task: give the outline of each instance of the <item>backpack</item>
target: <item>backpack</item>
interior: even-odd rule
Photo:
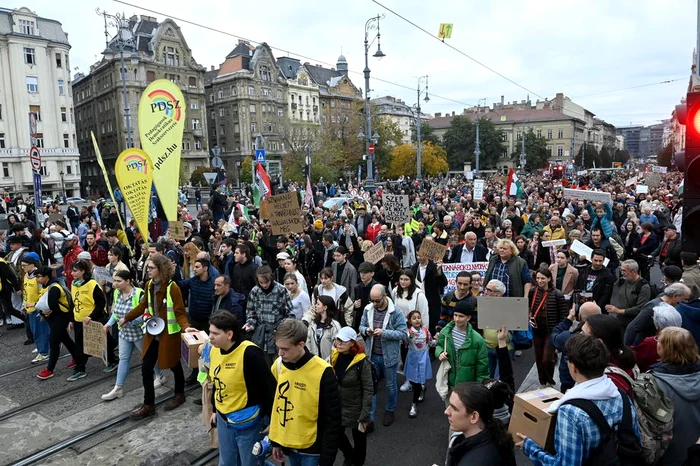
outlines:
[[[375,365],[368,356],[363,360],[370,364],[371,373],[373,385],[373,394],[375,394],[375,396],[377,392],[379,379]]]
[[[231,301],[232,305],[231,312],[235,315],[239,315],[243,318],[245,318],[245,312],[244,303],[246,299],[246,296],[231,289]]]
[[[512,339],[511,341],[515,350],[525,350],[531,348],[533,343],[533,334],[532,327],[528,325],[528,330],[511,331]]]
[[[666,451],[673,437],[673,418],[674,408],[672,402],[659,387],[655,377],[652,373],[640,374],[632,384],[632,389],[634,393],[636,412],[641,435],[641,444],[648,464],[656,464]]]
[[[645,464],[645,454],[634,430],[632,416],[632,402],[622,390],[618,388],[623,402],[623,414],[621,422],[616,425],[616,429],[611,428],[602,412],[592,401],[584,399],[574,399],[566,401],[562,405],[569,404],[577,407],[585,412],[600,429],[602,440],[599,446],[591,451],[590,455],[582,464],[586,466],[637,466]]]

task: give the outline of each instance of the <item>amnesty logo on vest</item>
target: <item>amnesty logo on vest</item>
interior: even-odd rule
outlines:
[[[303,449],[311,447],[316,441],[318,435],[317,428],[319,409],[320,383],[324,371],[330,366],[327,362],[317,357],[313,357],[298,370],[289,370],[282,364],[280,358],[274,362],[271,369],[278,383],[272,411],[269,436],[271,441],[288,448]]]

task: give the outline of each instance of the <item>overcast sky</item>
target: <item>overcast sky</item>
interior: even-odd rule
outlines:
[[[453,35],[445,42],[518,83],[521,88],[446,46],[370,0],[343,2],[312,0],[259,0],[252,2],[209,0],[131,0],[161,14],[107,0],[5,0],[2,6],[9,8],[28,7],[41,16],[61,21],[72,45],[71,65],[87,73],[104,47],[104,21],[94,13],[96,6],[109,12],[181,18],[255,41],[265,41],[274,48],[275,56],[307,56],[301,61],[334,66],[341,51],[348,59],[352,82],[363,89],[365,20],[381,12],[387,16],[381,21],[381,45],[386,57],[380,62],[370,56],[371,75],[409,88],[371,80],[372,97],[393,95],[415,105],[417,76],[429,75],[430,103],[421,105],[425,113],[460,111],[484,98],[489,105],[503,97],[508,101],[552,97],[560,91],[604,120],[619,126],[634,124],[652,124],[667,117],[685,93],[696,35],[696,2],[691,0],[589,0],[585,3],[548,0],[511,1],[445,0],[438,2],[411,0],[381,0],[384,5],[436,35],[441,23],[454,23]],[[221,63],[239,39],[177,20],[197,62],[208,67]],[[625,90],[619,90],[668,80],[676,82]],[[377,49],[374,43],[370,55]]]

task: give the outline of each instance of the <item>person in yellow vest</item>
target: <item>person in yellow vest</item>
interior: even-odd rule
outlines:
[[[89,262],[81,259],[71,264],[73,279],[71,291],[74,306],[73,311],[73,321],[70,325],[73,327],[78,358],[75,359],[74,373],[66,379],[71,382],[86,377],[86,364],[89,356],[84,354],[83,347],[84,324],[88,324],[93,320],[103,323],[107,321],[106,308],[106,299],[103,291],[99,284],[92,277],[91,266]],[[115,353],[116,343],[110,334],[107,334],[107,356],[108,360],[104,372],[111,372],[117,369],[118,363]]]
[[[277,382],[270,424],[269,437],[273,445],[273,458],[281,463],[286,455],[289,466],[333,466],[343,429],[341,423],[341,406],[337,379],[330,364],[309,352],[306,347],[307,327],[300,319],[284,319],[276,329],[275,338],[279,356],[272,364],[271,371]]]
[[[181,339],[180,334],[183,328],[188,332],[198,332],[189,324],[181,291],[172,278],[173,268],[168,256],[157,254],[145,265],[150,279],[146,284],[146,298],[141,300],[140,304],[118,321],[121,328],[147,313],[162,318],[166,325],[161,333],[155,336],[148,333],[144,336],[141,371],[144,388],[144,404],[131,413],[131,419],[139,419],[155,414],[155,393],[153,376],[156,363],[161,370],[171,369],[174,376],[174,398],[163,408],[167,411],[173,410],[185,402],[184,388],[185,382],[181,360]]]
[[[257,466],[261,463],[260,458],[252,454],[253,445],[262,438],[263,419],[270,416],[276,383],[270,371],[262,351],[256,344],[244,339],[240,323],[231,312],[223,310],[213,313],[209,320],[209,334],[212,347],[209,356],[209,379],[213,382],[212,413],[210,423],[217,426],[219,449],[219,465]]]
[[[41,313],[37,312],[35,305],[39,298],[39,285],[34,274],[40,264],[40,259],[37,253],[33,252],[29,252],[22,257],[20,263],[23,272],[22,284],[23,300],[23,304],[31,330],[36,348],[33,352],[37,354],[31,363],[36,363],[44,361],[49,358],[49,327],[47,322],[42,318]]]
[[[80,356],[74,343],[67,331],[68,325],[73,319],[71,306],[72,300],[67,290],[56,280],[52,277],[53,269],[47,266],[42,266],[34,272],[36,279],[40,286],[40,300],[47,293],[47,308],[39,310],[44,318],[48,323],[50,329],[49,336],[49,352],[48,365],[37,376],[40,380],[45,380],[54,376],[54,370],[59,357],[61,343],[69,351],[74,360],[78,360]]]

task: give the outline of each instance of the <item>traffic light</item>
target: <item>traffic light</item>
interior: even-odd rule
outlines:
[[[700,92],[687,93],[686,103],[678,106],[676,112],[679,122],[686,125],[686,132],[685,151],[676,154],[676,163],[680,170],[684,171],[683,211],[682,234],[682,251],[700,252]]]

